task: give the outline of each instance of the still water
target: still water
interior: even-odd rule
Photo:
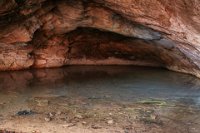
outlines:
[[[90,113],[91,114],[83,119],[90,125],[93,121],[92,113],[96,114],[101,113],[101,118],[94,118],[98,123],[100,125],[104,126],[108,119],[112,119],[114,124],[112,126],[116,126],[115,123],[118,123],[118,127],[121,127],[128,132],[132,130],[132,128],[128,128],[124,129],[127,125],[135,127],[133,121],[144,124],[145,128],[155,126],[165,132],[200,133],[200,79],[194,77],[189,75],[169,71],[164,69],[127,66],[72,66],[57,69],[47,69],[31,70],[7,72],[0,72],[0,128],[2,123],[10,118],[10,116],[15,116],[18,111],[27,110],[31,110],[41,115],[43,113],[60,110],[64,112],[67,107],[68,115],[77,115],[74,113],[70,113],[70,109],[78,111],[83,117]],[[128,115],[130,115],[129,119],[132,123],[128,123],[124,116]],[[67,122],[72,121],[71,116]],[[141,129],[138,128],[138,132],[142,132]],[[137,133],[136,129],[133,130]],[[131,112],[132,109],[134,113]]]

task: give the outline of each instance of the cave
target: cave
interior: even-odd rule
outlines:
[[[153,2],[149,2],[149,10],[156,15],[148,14],[145,9],[140,9],[140,3],[131,2],[132,8],[130,6],[127,11],[124,9],[129,3],[121,5],[121,9],[117,10],[118,4],[99,0],[89,1],[77,1],[65,0],[56,1],[50,0],[26,1],[12,0],[8,2],[4,0],[1,1],[0,20],[1,33],[0,36],[1,50],[0,62],[1,60],[0,70],[15,70],[33,68],[42,68],[59,67],[69,65],[128,65],[151,66],[167,68],[167,69],[191,74],[198,76],[199,72],[198,44],[199,40],[198,33],[198,20],[190,21],[196,27],[191,27],[187,20],[192,16],[182,16],[181,22],[173,20],[179,18],[172,13],[186,12],[185,6],[179,11],[176,7],[170,9],[167,2],[163,3],[154,3],[161,4],[159,8],[164,11],[159,13],[154,10]],[[133,9],[133,15],[130,14]],[[164,7],[165,11],[161,8]],[[143,13],[147,14],[146,17]],[[148,15],[152,16],[151,19]]]
[[[154,40],[147,40],[133,37],[129,37],[115,33],[96,29],[92,28],[84,27],[86,28],[78,28],[68,33],[60,35],[45,38],[40,31],[37,31],[30,44],[34,46],[38,50],[33,50],[30,54],[35,60],[31,67],[56,67],[66,65],[137,65],[142,66],[163,67],[174,66],[176,65],[183,66],[183,62],[177,63],[176,59],[185,57],[179,50],[175,48],[172,42],[166,39]],[[177,54],[172,55],[174,51]],[[188,59],[184,59],[186,63]]]
[[[141,132],[148,133],[198,133],[200,130],[200,79],[200,1],[196,0],[0,0],[0,132],[6,132],[60,133],[101,132],[137,133]]]

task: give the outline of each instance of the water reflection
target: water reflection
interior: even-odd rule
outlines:
[[[164,98],[175,98],[175,99],[184,97],[193,99],[195,103],[199,104],[200,92],[200,80],[192,76],[168,71],[163,69],[143,68],[134,67],[126,66],[115,67],[111,66],[103,67],[75,66],[73,67],[68,67],[56,69],[51,69],[29,70],[25,71],[5,72],[0,72],[0,90],[1,94],[5,94],[9,92],[16,93],[42,93],[46,91],[53,94],[58,95],[68,95],[71,93],[75,93],[82,96],[101,95],[108,94],[112,95],[113,100],[117,100],[118,98],[126,100],[130,100],[133,98],[147,97]]]

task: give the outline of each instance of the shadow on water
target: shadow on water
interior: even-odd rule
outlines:
[[[0,72],[0,114],[7,114],[15,112],[29,106],[27,102],[30,98],[37,97],[66,97],[70,99],[74,99],[79,98],[97,101],[97,103],[93,102],[91,106],[95,106],[99,101],[103,103],[106,102],[115,103],[126,107],[130,105],[140,103],[154,106],[150,100],[158,100],[163,101],[168,105],[164,108],[159,108],[159,113],[162,119],[169,125],[173,125],[176,130],[176,124],[182,124],[186,127],[189,127],[179,131],[188,132],[196,132],[200,131],[197,127],[199,126],[198,122],[200,122],[198,115],[200,114],[199,107],[200,109],[200,80],[192,76],[184,74],[172,72],[162,69],[141,67],[123,66],[71,66],[57,69],[46,69],[6,72]]]

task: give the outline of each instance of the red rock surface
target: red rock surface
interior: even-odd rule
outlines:
[[[92,64],[96,65],[111,64],[126,64],[152,66],[164,67],[173,70],[192,74],[200,77],[200,1],[196,0],[106,0],[55,0],[0,0],[0,70],[14,70],[30,68],[57,67],[73,64]]]

